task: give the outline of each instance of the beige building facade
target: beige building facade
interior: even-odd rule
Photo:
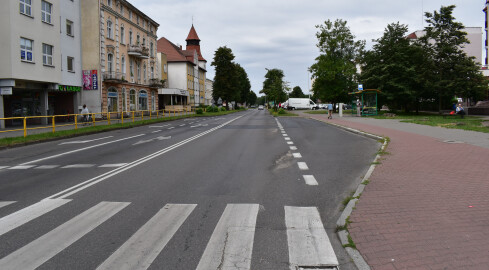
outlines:
[[[161,79],[160,66],[158,62],[156,47],[158,24],[126,0],[83,0],[82,13],[82,27],[83,39],[82,46],[83,64],[83,101],[88,107],[91,112],[119,112],[157,110],[158,106],[158,89],[161,85]]]

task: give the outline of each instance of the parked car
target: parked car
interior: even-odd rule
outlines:
[[[264,110],[264,106],[263,105],[259,105],[258,108],[258,110]]]

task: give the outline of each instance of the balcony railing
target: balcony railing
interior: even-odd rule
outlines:
[[[161,82],[161,80],[155,78],[153,79],[149,79],[149,86],[152,87],[164,88],[164,83]]]
[[[103,72],[103,77],[104,81],[126,81],[127,79],[124,73],[111,71],[105,71],[107,72]]]

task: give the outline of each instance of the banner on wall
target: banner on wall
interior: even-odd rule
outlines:
[[[97,70],[83,70],[83,90],[97,90],[98,88],[98,79]]]

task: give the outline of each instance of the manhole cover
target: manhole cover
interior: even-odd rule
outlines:
[[[456,144],[465,143],[461,141],[449,140],[445,140],[443,142],[445,143]]]

